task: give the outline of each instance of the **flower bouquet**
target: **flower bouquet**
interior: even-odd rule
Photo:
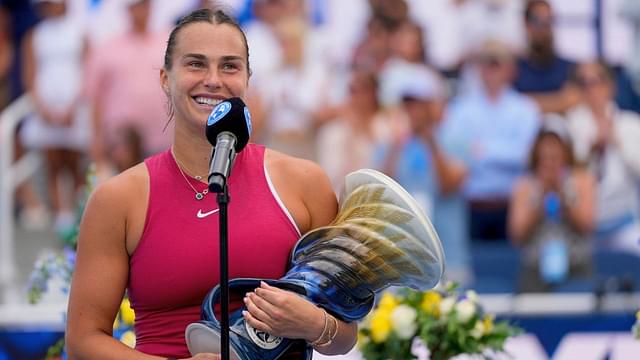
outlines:
[[[505,322],[494,322],[494,316],[483,312],[475,292],[469,290],[463,295],[457,293],[457,284],[447,284],[443,290],[430,290],[425,292],[403,289],[396,295],[389,292],[384,293],[377,306],[361,324],[358,336],[358,345],[365,360],[382,360],[421,359],[444,360],[460,354],[476,354],[486,356],[491,351],[501,352],[507,338],[519,334],[522,330]]]

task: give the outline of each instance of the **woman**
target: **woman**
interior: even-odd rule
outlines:
[[[157,155],[113,178],[98,187],[88,203],[80,229],[77,263],[72,284],[68,315],[67,344],[70,358],[156,359],[169,357],[190,358],[184,339],[185,326],[200,319],[200,306],[205,295],[218,281],[215,200],[213,196],[206,196],[206,184],[200,180],[207,174],[211,148],[203,132],[209,113],[224,98],[245,96],[250,73],[246,38],[236,23],[220,11],[203,9],[195,11],[181,20],[170,35],[160,78],[163,90],[167,95],[175,123],[175,132],[171,149]],[[229,211],[230,233],[230,277],[280,278],[284,274],[291,248],[303,232],[330,223],[337,211],[337,203],[328,179],[317,165],[250,144],[237,156],[228,187],[232,198]],[[302,339],[316,343],[326,323],[323,310],[292,293],[264,285],[245,297],[245,319],[254,328],[277,336]],[[112,323],[126,288],[136,314],[137,350],[129,349],[111,337]],[[332,342],[314,346],[316,350],[328,354],[346,353],[355,343],[356,325],[339,322],[337,334]],[[218,359],[218,354],[198,354],[196,359]],[[231,302],[232,311],[241,305],[237,302]],[[196,194],[205,195],[198,201]]]
[[[589,276],[591,264],[591,243],[589,237],[593,224],[595,200],[595,181],[587,171],[575,167],[569,135],[559,119],[555,122],[547,122],[538,134],[531,151],[530,174],[522,177],[517,182],[511,199],[508,223],[509,235],[515,245],[523,247],[522,262],[520,277],[520,290],[530,292],[548,291],[570,279],[574,279]]]
[[[55,230],[59,235],[64,236],[75,227],[74,212],[76,193],[85,182],[80,160],[87,149],[90,132],[89,116],[88,109],[81,100],[81,88],[84,76],[82,69],[84,64],[86,46],[82,26],[68,14],[68,6],[65,0],[38,0],[33,2],[43,19],[25,38],[23,44],[24,61],[23,66],[23,79],[25,88],[30,94],[36,111],[27,118],[20,132],[21,139],[26,148],[42,150],[46,158],[47,176],[47,188],[52,209],[55,215]],[[71,176],[72,191],[61,191],[61,177],[67,171]]]
[[[378,81],[376,74],[364,69],[356,68],[352,72],[348,88],[349,94],[345,103],[337,108],[336,115],[318,130],[317,145],[318,162],[327,173],[336,192],[340,192],[344,179],[347,174],[358,169],[372,166],[372,156],[376,143],[385,143],[390,131],[391,119],[382,110],[377,97]]]
[[[615,88],[613,75],[603,63],[593,62],[579,65],[576,69],[575,78],[581,97],[581,103],[567,113],[569,129],[574,140],[574,150],[578,161],[585,163],[596,177],[597,185],[597,204],[595,234],[597,247],[640,254],[638,243],[640,236],[640,162],[640,149],[638,139],[640,139],[640,117],[636,113],[619,109],[614,102]]]

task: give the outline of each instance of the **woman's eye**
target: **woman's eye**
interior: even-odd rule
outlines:
[[[238,68],[235,64],[231,63],[226,63],[222,66],[224,70],[236,70]]]
[[[197,61],[193,61],[188,63],[188,66],[194,68],[200,68],[204,67],[204,64],[201,62]]]

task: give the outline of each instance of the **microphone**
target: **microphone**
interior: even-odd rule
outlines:
[[[214,147],[211,160],[208,179],[209,187],[209,191],[217,193],[222,193],[231,170],[236,154],[243,150],[248,143],[251,131],[251,122],[250,113],[244,102],[239,97],[233,97],[225,100],[219,103],[212,111],[208,118],[206,126],[206,136],[208,140]]]

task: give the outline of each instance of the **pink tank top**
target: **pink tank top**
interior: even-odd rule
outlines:
[[[170,150],[145,160],[150,178],[150,190],[145,225],[140,242],[131,257],[128,290],[132,306],[136,315],[135,330],[137,338],[136,348],[144,353],[162,356],[189,357],[183,333],[187,325],[200,319],[201,304],[205,296],[219,281],[219,251],[217,203],[214,194],[209,194],[199,201],[182,176]],[[287,267],[291,249],[300,236],[297,227],[277,196],[265,172],[264,161],[265,147],[250,144],[237,156],[229,181],[230,202],[228,215],[229,223],[229,278],[250,277],[276,279],[283,276]],[[206,188],[206,184],[187,176],[192,185],[200,191]],[[231,311],[241,307],[241,297],[230,304]]]

